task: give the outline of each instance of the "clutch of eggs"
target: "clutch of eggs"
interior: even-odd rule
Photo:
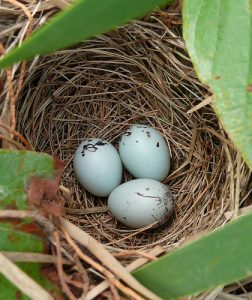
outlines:
[[[122,223],[130,227],[139,228],[153,224],[153,228],[160,226],[170,218],[173,210],[173,202],[171,192],[167,186],[159,182],[167,176],[170,168],[170,155],[168,147],[162,135],[153,128],[145,125],[135,124],[123,134],[119,144],[119,154],[112,144],[102,139],[94,138],[85,140],[80,144],[76,150],[73,163],[75,172],[79,181],[86,190],[95,195],[103,197],[109,195],[108,204],[110,211],[114,217]],[[126,168],[134,177],[139,178],[120,185],[122,178],[122,161]]]
[[[119,153],[122,161],[127,170],[136,178],[149,178],[161,181],[167,176],[170,168],[170,155],[168,147],[166,142],[160,133],[153,128],[143,125],[135,124],[125,132],[122,137],[119,144]]]
[[[84,141],[80,144],[76,150],[74,158],[73,163],[74,170],[79,181],[86,190],[95,195],[104,197],[109,195],[115,187],[116,187],[121,183],[122,175],[122,165],[121,160],[117,151],[110,143],[102,139],[92,138]]]

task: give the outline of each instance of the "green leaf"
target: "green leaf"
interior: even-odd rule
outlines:
[[[22,224],[24,223],[14,224],[0,223],[0,251],[10,251],[25,252],[42,253],[45,251],[44,242],[42,238],[25,232],[21,229],[26,226],[24,225],[31,226],[30,224]],[[46,278],[41,272],[40,264],[36,263],[17,263],[18,266],[37,282],[45,288],[51,292],[55,292],[55,288]],[[1,299],[30,299],[25,295],[23,294],[7,280],[4,276],[0,274],[0,283]]]
[[[250,168],[252,168],[252,2],[248,0],[185,0],[183,14],[183,27],[184,37],[188,50],[200,79],[209,85],[215,96],[214,108],[227,133],[241,153]]]
[[[0,209],[6,208],[23,209],[27,207],[27,199],[26,188],[30,177],[37,176],[53,178],[55,174],[54,161],[49,155],[45,154],[27,151],[20,151],[0,150]],[[45,241],[41,236],[37,236],[38,229],[31,219],[26,219],[21,222],[10,220],[8,223],[0,219],[0,251],[9,251],[24,252],[45,253]],[[37,282],[45,288],[53,293],[58,294],[58,289],[50,283],[48,279],[41,272],[41,268],[39,263],[18,263],[17,265]],[[15,287],[0,273],[0,287],[1,299],[29,299],[24,295]]]
[[[251,257],[252,249],[252,213],[238,219],[218,229],[202,238],[183,247],[165,256],[154,262],[149,264],[134,272],[133,274],[141,283],[164,299],[171,299],[179,297],[191,295],[230,283],[235,282],[252,275],[252,261]]]
[[[128,0],[108,0],[104,1],[96,0],[79,0],[64,11],[59,13],[46,25],[41,29],[36,32],[18,48],[6,55],[0,62],[0,68],[2,68],[19,61],[31,58],[38,54],[43,54],[67,47],[98,34],[106,32],[114,28],[118,25],[124,24],[134,18],[142,16],[151,10],[159,6],[163,5],[172,1],[173,0],[146,0],[142,1]]]
[[[12,151],[0,149],[0,209],[10,206],[20,209],[25,209],[27,206],[27,201],[26,188],[29,178],[35,176],[39,176],[52,177],[54,174],[54,162],[52,158],[47,154],[39,153],[28,151]]]
[[[0,223],[0,237],[1,235],[0,244],[0,251],[5,251],[28,252],[33,252],[40,253],[44,251],[44,245],[43,240],[41,237],[30,234],[24,231],[26,226],[32,229],[31,224],[27,224],[22,222],[18,223]]]

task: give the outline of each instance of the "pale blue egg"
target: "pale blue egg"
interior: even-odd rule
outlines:
[[[166,142],[160,133],[153,128],[143,125],[136,124],[131,127],[123,134],[119,144],[119,153],[122,161],[127,170],[136,178],[149,178],[161,181],[167,177],[170,167],[170,155],[168,146]]]
[[[91,193],[95,195],[104,197],[109,195],[114,188],[118,186],[121,182],[122,178],[122,165],[119,154],[112,144],[102,139],[92,138],[84,141],[80,144],[76,150],[73,163],[74,169],[78,180],[85,189]]]
[[[173,211],[173,201],[171,192],[167,186],[153,179],[136,179],[120,185],[112,191],[108,199],[108,206],[111,213],[114,217],[122,223],[130,227],[139,228],[153,224],[153,228],[161,225],[169,220]]]

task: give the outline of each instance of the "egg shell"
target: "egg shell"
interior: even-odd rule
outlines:
[[[122,137],[119,144],[119,153],[122,161],[127,170],[136,178],[149,178],[161,181],[167,177],[170,167],[170,155],[168,146],[166,142],[160,133],[153,128],[143,125],[136,124],[129,128]]]
[[[73,162],[74,170],[79,181],[84,188],[91,193],[95,195],[104,197],[109,195],[114,188],[118,186],[121,182],[122,176],[122,164],[118,153],[116,149],[108,142],[102,139],[92,138],[84,141],[80,144],[76,150]]]
[[[120,185],[117,188],[113,190],[108,199],[108,206],[111,213],[114,217],[122,223],[130,227],[137,228],[144,227],[153,223],[158,222],[152,227],[154,228],[159,226],[168,221],[172,214],[173,208],[173,201],[171,192],[167,186],[153,179],[136,179]]]

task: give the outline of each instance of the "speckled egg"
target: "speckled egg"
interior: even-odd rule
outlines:
[[[91,193],[98,196],[108,196],[114,188],[118,186],[121,182],[122,176],[122,165],[119,154],[115,148],[108,142],[102,139],[93,138],[83,141],[78,147],[75,153],[73,162],[74,170],[79,181],[84,188]]]
[[[114,217],[122,223],[130,227],[139,228],[153,224],[153,228],[160,226],[170,219],[173,209],[173,205],[172,194],[167,186],[153,179],[136,179],[120,185],[115,189],[113,190],[108,199],[108,206],[111,213]]]
[[[167,176],[170,168],[170,155],[167,143],[166,142],[160,133],[153,128],[143,125],[135,124],[125,132],[122,137],[119,144],[119,153],[122,161],[127,170],[136,178],[149,178],[161,181]]]

